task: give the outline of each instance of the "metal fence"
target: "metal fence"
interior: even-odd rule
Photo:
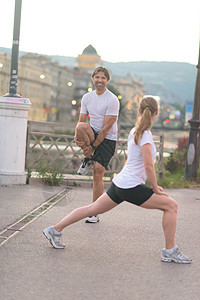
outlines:
[[[59,169],[64,174],[77,174],[77,170],[80,165],[83,158],[82,150],[75,144],[74,137],[73,135],[61,134],[50,133],[46,132],[40,132],[32,131],[32,126],[34,122],[32,121],[28,123],[27,137],[26,154],[26,168],[29,172],[34,171],[40,170],[43,164],[47,164],[50,170],[55,168]],[[127,143],[128,131],[120,130],[115,153],[110,162],[106,171],[105,176],[113,178],[114,174],[119,172],[122,168],[127,158]],[[156,168],[159,178],[161,178],[163,173],[163,161],[164,135],[154,135],[153,137],[157,149],[156,162]],[[92,169],[88,171],[88,175],[92,175]]]

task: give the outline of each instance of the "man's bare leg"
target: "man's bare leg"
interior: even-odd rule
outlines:
[[[105,172],[105,168],[97,162],[95,162],[93,170],[93,203],[102,195],[104,191],[104,187],[103,178]],[[94,215],[96,216],[91,216],[86,219],[86,223],[96,223],[100,220],[99,219],[98,215]]]
[[[94,133],[92,129],[89,125],[88,123],[83,122],[79,122],[76,127],[75,130],[75,139],[77,143],[77,140],[80,144],[78,145],[83,149],[89,146],[91,142],[93,142],[95,138]]]
[[[94,202],[102,195],[104,191],[104,187],[103,178],[105,172],[105,168],[100,164],[97,162],[96,161],[93,170],[93,202]]]
[[[76,127],[75,130],[75,141],[78,146],[83,150],[83,154],[85,149],[86,150],[89,145],[90,147],[91,142],[93,142],[95,138],[94,132],[93,131],[89,124],[84,122],[79,122]],[[87,156],[88,157],[85,157],[77,172],[80,175],[86,175],[88,171],[88,164],[90,160],[91,157]]]

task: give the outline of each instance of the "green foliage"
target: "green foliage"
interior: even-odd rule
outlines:
[[[168,171],[164,171],[164,175],[159,181],[158,179],[158,184],[164,188],[188,188],[190,185],[187,180],[184,179],[184,169],[183,167],[176,170],[172,173]]]
[[[52,186],[57,186],[61,184],[62,183],[64,179],[63,172],[55,163],[51,166],[50,167],[48,161],[41,161],[43,162],[38,162],[38,167],[37,165],[36,171],[38,172],[39,178],[41,178],[43,182],[48,184]]]
[[[29,163],[29,162],[30,161],[26,160],[25,165],[26,179],[26,184],[30,184],[29,183],[31,177],[31,173],[32,173]]]
[[[173,172],[177,170],[177,165],[175,160],[173,156],[173,153],[171,153],[169,158],[168,159],[166,163],[164,163],[165,170],[168,170],[169,172]]]
[[[163,176],[159,181],[158,179],[158,184],[164,188],[195,188],[199,187],[200,181],[199,179],[194,181],[195,180],[187,180],[184,178],[185,168],[186,159],[188,144],[188,138],[184,138],[179,140],[177,144],[177,149],[171,154],[169,158],[165,158],[164,161],[164,172]],[[198,178],[200,178],[200,168],[198,171]]]
[[[186,180],[184,177],[185,169],[186,168],[182,167],[172,173],[168,171],[164,171],[164,177],[163,175],[162,179],[158,180],[158,184],[164,188],[200,188],[200,171],[199,169],[198,176],[199,179],[195,180]]]
[[[184,138],[179,140],[177,146],[177,147],[164,164],[165,170],[166,170],[172,173],[176,171],[182,167],[185,167],[187,151],[188,143],[188,138],[184,137]]]

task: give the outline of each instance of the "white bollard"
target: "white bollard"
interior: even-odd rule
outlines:
[[[31,104],[29,100],[24,98],[6,97],[0,97],[0,185],[22,185],[26,184],[25,161],[26,142],[27,126],[28,112],[30,108]]]

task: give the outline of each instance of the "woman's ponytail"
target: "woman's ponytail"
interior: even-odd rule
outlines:
[[[136,125],[136,129],[134,135],[134,140],[136,145],[137,145],[143,134],[145,130],[150,129],[152,125],[152,117],[158,110],[158,105],[156,100],[152,97],[145,97],[141,100],[140,105],[140,109],[139,107],[140,114],[137,120]]]

